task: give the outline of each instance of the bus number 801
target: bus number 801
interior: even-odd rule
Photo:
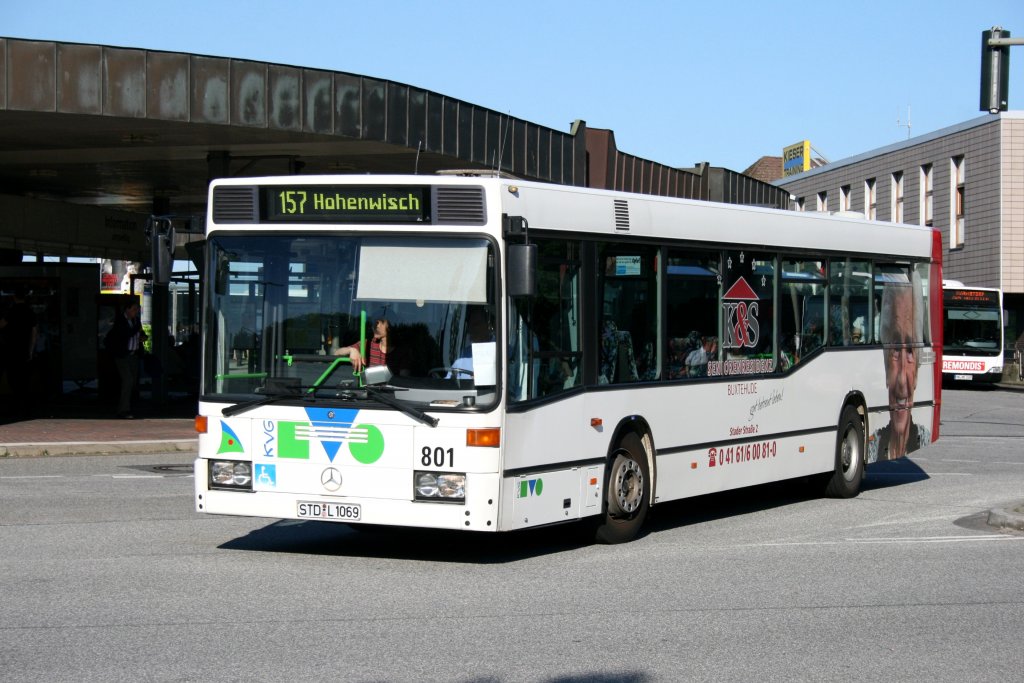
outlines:
[[[444,467],[447,459],[447,467],[454,467],[454,448],[445,449],[441,447],[432,448],[428,446],[423,446],[422,451],[421,465],[425,467]]]

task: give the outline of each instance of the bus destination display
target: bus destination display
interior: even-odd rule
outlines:
[[[297,186],[287,186],[276,185],[262,187],[263,220],[269,222],[388,223],[429,223],[429,188],[409,186],[378,186],[368,187],[311,185]]]
[[[962,304],[967,304],[983,306],[999,306],[999,297],[997,292],[983,290],[952,289],[944,291],[944,300],[947,305]]]

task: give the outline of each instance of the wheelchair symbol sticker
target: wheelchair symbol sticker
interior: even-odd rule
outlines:
[[[256,485],[261,488],[272,488],[276,487],[276,465],[270,464],[256,464],[255,481]]]

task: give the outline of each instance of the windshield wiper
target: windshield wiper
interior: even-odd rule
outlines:
[[[368,395],[374,398],[380,402],[395,408],[410,417],[433,428],[437,427],[439,420],[431,416],[388,395],[379,389],[367,385],[364,389]]]
[[[233,405],[223,409],[222,415],[228,417],[240,414],[262,406],[269,405],[289,400],[298,400],[302,402],[313,402],[321,400],[315,393],[298,393],[296,394],[277,394]],[[393,398],[379,389],[367,386],[360,389],[358,393],[365,392],[366,396],[386,405],[393,407],[410,417],[433,428],[438,425],[439,420],[430,416],[415,408]],[[358,394],[354,391],[351,395],[334,397],[350,400],[358,399]],[[314,392],[324,388],[314,388]]]
[[[296,398],[308,401],[315,401],[317,390],[324,388],[324,384],[342,362],[350,362],[348,358],[342,357],[332,357],[310,354],[291,354],[280,356],[290,367],[295,362],[330,362],[330,365],[311,386],[303,390],[299,390],[295,393],[277,394],[230,406],[222,411],[223,416],[230,416],[240,414],[264,405],[268,405],[288,399]]]
[[[276,394],[245,402],[236,404],[228,407],[222,410],[222,415],[228,417],[246,412],[261,406],[268,405],[284,401],[290,399],[297,399],[305,401],[309,401],[313,397],[308,397],[304,395],[288,393],[289,394]]]

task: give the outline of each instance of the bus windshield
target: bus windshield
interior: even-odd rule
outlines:
[[[318,233],[250,235],[213,235],[207,244],[212,284],[208,291],[203,390],[206,398],[241,401],[270,397],[317,399],[365,397],[363,375],[351,360],[353,346],[368,366],[387,365],[392,375],[383,388],[391,398],[430,409],[484,407],[496,401],[499,373],[494,331],[494,244],[483,238],[398,236],[347,236]]]
[[[977,291],[973,300],[965,301],[964,290],[945,290],[944,295],[944,353],[958,355],[997,356],[1002,355],[1002,328],[1000,316],[1001,312],[1000,305],[995,293]]]

